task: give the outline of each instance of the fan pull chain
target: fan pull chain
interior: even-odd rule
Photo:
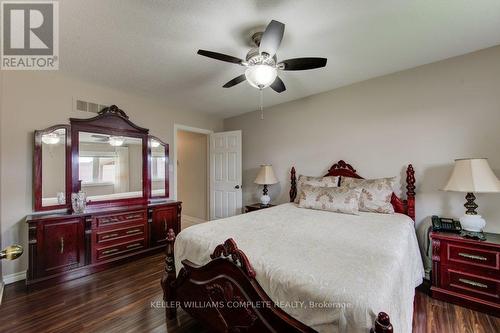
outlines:
[[[260,106],[261,116],[261,120],[264,120],[264,116],[263,103],[263,89],[259,89],[260,91]]]

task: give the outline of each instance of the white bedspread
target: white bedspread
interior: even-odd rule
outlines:
[[[181,260],[186,259],[201,265],[207,263],[216,245],[223,243],[228,238],[233,238],[248,257],[257,274],[257,280],[273,301],[278,302],[287,313],[320,332],[368,332],[378,312],[383,311],[388,312],[396,332],[411,332],[413,309],[414,288],[422,282],[424,272],[413,223],[409,217],[399,214],[362,213],[358,216],[299,208],[291,203],[229,218],[204,223],[187,228],[178,235],[175,244],[175,262],[178,273],[181,267]]]

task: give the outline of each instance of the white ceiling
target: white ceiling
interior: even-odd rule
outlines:
[[[277,55],[280,60],[305,56],[320,56],[328,58],[327,68],[300,72],[284,72],[280,74],[287,87],[286,92],[278,94],[267,88],[264,95],[266,106],[278,104],[360,81],[500,44],[500,0],[300,0],[220,0],[216,1],[198,0],[143,1],[133,0],[60,0],[60,67],[62,71],[87,80],[159,99],[170,107],[227,116],[236,115],[258,109],[258,91],[245,83],[224,90],[221,85],[244,72],[243,67],[210,59],[196,54],[199,48],[216,51],[243,58],[249,48],[249,31],[256,26],[264,26],[273,18],[286,24],[285,37]]]

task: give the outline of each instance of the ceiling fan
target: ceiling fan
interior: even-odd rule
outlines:
[[[255,45],[247,54],[245,61],[235,57],[215,52],[200,49],[197,53],[200,55],[219,60],[236,64],[247,67],[245,73],[227,82],[223,87],[228,88],[236,85],[246,80],[252,86],[261,90],[269,86],[275,91],[280,93],[286,90],[285,85],[278,75],[278,70],[288,70],[293,71],[314,69],[326,66],[327,60],[326,58],[313,57],[288,59],[278,62],[276,53],[281,43],[283,37],[285,25],[279,21],[272,20],[268,25],[264,32],[258,32],[252,35],[252,40]]]

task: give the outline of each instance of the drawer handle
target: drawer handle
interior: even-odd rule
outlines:
[[[115,233],[111,234],[105,235],[102,237],[102,239],[106,239],[119,236],[119,234]]]
[[[483,261],[487,261],[487,258],[479,255],[475,255],[466,253],[458,253],[459,256],[470,259],[478,260]]]
[[[60,240],[60,254],[63,254],[64,252],[64,237],[61,237]]]
[[[489,287],[485,284],[470,280],[469,279],[459,278],[459,281],[465,284],[466,284],[477,287],[483,288],[487,288]]]
[[[163,219],[164,225],[164,229],[166,233],[168,230],[168,224],[166,218]]]
[[[133,229],[135,230],[130,230],[125,233],[127,234],[142,233],[142,230],[138,229]]]
[[[136,244],[131,244],[126,247],[128,249],[135,247],[142,246],[142,244],[140,243],[134,243]]]
[[[112,249],[104,251],[101,253],[104,255],[110,254],[116,252],[120,250],[118,249],[114,248],[116,249]]]
[[[126,219],[132,219],[141,217],[141,215],[137,214],[133,215],[130,215],[126,216]]]

